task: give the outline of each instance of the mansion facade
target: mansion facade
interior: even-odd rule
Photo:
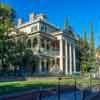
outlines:
[[[79,53],[80,49],[77,43],[76,44],[77,38],[77,37],[71,28],[65,29],[67,30],[63,30],[59,28],[58,28],[54,25],[47,22],[46,17],[44,14],[36,14],[32,13],[29,17],[29,22],[25,23],[24,23],[23,19],[19,19],[18,22],[18,26],[17,24],[16,29],[27,34],[28,36],[26,43],[27,44],[27,48],[30,48],[33,52],[34,55],[38,57],[36,58],[37,62],[36,65],[31,68],[31,70],[34,72],[32,73],[47,74],[49,73],[54,74],[60,74],[58,73],[65,74],[72,74],[78,72],[80,72],[80,68]]]

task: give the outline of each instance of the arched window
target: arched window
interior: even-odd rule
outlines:
[[[50,47],[50,41],[47,41],[47,48],[49,51]]]
[[[44,39],[41,39],[41,47],[44,48],[45,47],[45,43]]]
[[[30,48],[31,48],[31,39],[28,39],[27,43],[27,47]]]
[[[38,41],[37,37],[36,39],[35,37],[33,40],[33,47],[35,47],[37,45]]]

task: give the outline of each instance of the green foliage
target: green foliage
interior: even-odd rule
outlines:
[[[94,38],[93,25],[91,21],[90,26],[90,48],[92,49],[96,48],[94,46]]]
[[[8,38],[9,33],[10,29],[14,26],[14,22],[15,14],[14,10],[9,6],[5,4],[0,3],[0,49],[1,53],[0,51],[0,56],[2,64],[2,67],[5,69],[7,67],[8,63],[5,63],[9,60],[5,60],[8,58],[8,49],[10,45],[7,40]]]
[[[93,27],[91,22],[90,27],[90,42],[89,43],[87,42],[86,33],[86,28],[84,28],[84,35],[83,39],[81,43],[80,60],[81,58],[81,71],[83,72],[87,72],[91,70],[94,70],[95,72],[96,68],[96,62],[95,53],[94,40],[94,35],[92,27]]]
[[[94,35],[92,21],[90,24],[90,51],[89,60],[89,64],[92,70],[93,69],[95,72],[96,68],[96,61],[95,52],[94,39]]]
[[[86,30],[86,25],[84,28],[84,39],[83,37],[84,41],[84,45],[87,45],[87,41]]]
[[[14,26],[15,12],[11,7],[5,4],[0,3],[0,37],[1,35],[2,34],[9,31],[9,29],[13,27]]]
[[[64,20],[64,30],[68,29],[68,25],[69,26],[67,17],[65,17]]]
[[[86,45],[82,48],[81,49],[80,53],[81,65],[81,71],[83,72],[87,72],[89,67],[89,61],[88,63],[89,57],[88,59],[89,55],[89,48],[88,44]]]
[[[17,36],[15,35],[11,37],[9,34],[11,34],[11,30],[14,26],[15,12],[11,7],[5,4],[0,4],[0,58],[2,62],[2,65],[1,65],[4,72],[8,70],[11,65],[13,69],[16,70],[17,68],[20,69],[23,67],[25,67],[34,62],[33,59],[34,61],[33,57],[33,53],[31,49],[26,49],[26,42],[27,36],[24,32],[20,32],[16,30],[17,32]]]
[[[81,72],[87,72],[88,70],[88,66],[89,68],[88,63],[89,50],[89,46],[87,41],[86,32],[86,27],[84,27],[84,36],[82,40],[81,41],[80,53],[81,67]]]

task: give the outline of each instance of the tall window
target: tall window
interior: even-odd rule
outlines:
[[[50,47],[50,42],[51,41],[47,40],[47,48],[49,51]]]
[[[43,32],[47,32],[47,26],[46,25],[42,25],[41,28],[42,33]]]
[[[45,43],[44,39],[41,39],[41,47],[44,48],[45,47]]]
[[[38,42],[37,38],[34,38],[33,41],[33,47],[35,47],[36,46]]]
[[[60,58],[57,58],[57,64],[60,65]]]
[[[40,31],[45,32],[45,28],[42,24],[41,29],[42,30]]]
[[[61,41],[57,40],[56,41],[56,48],[58,51],[60,47],[59,46],[59,42]]]
[[[27,43],[27,47],[30,48],[31,48],[31,39],[28,39]]]

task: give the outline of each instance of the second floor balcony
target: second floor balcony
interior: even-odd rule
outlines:
[[[40,48],[37,47],[32,49],[34,53],[34,54],[38,54],[43,55],[50,56],[54,57],[52,56],[59,56],[59,49],[51,49],[53,48],[49,49],[43,48],[40,47]]]

